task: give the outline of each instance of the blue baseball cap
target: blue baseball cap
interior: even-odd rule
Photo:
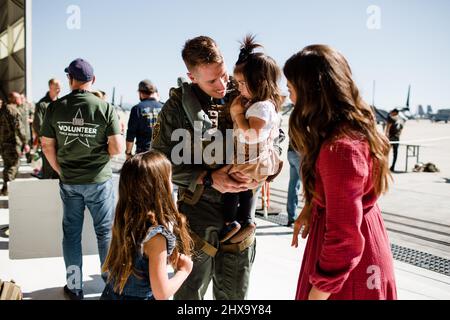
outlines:
[[[93,80],[94,76],[94,70],[90,63],[83,59],[79,58],[70,63],[69,67],[65,68],[65,72],[71,76],[76,80],[83,82],[88,82]]]

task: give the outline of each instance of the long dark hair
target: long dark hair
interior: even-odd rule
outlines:
[[[325,45],[313,45],[307,47],[290,58],[286,63],[284,69],[284,74],[295,90],[297,100],[290,119],[290,129],[289,134],[294,148],[302,154],[302,172],[306,201],[310,204],[314,197],[316,176],[315,165],[323,143],[334,136],[346,135],[350,136],[361,135],[368,141],[374,164],[373,168],[374,190],[379,195],[387,191],[391,176],[388,166],[389,142],[385,136],[377,130],[375,116],[371,107],[363,101],[352,78],[352,73],[348,63],[341,53]]]
[[[186,219],[182,214],[178,212],[177,207],[172,197],[171,177],[172,167],[170,162],[162,153],[151,151],[146,153],[137,155],[126,162],[121,171],[119,186],[119,197],[116,210],[110,249],[103,267],[103,272],[109,272],[109,279],[114,279],[114,290],[121,293],[124,288],[129,277],[132,273],[139,276],[133,266],[134,260],[139,249],[139,244],[144,240],[149,227],[160,225],[168,229],[173,228],[173,232],[177,238],[176,248],[170,258],[171,263],[175,268],[179,254],[192,255],[193,242],[190,236]]]
[[[281,76],[281,71],[274,59],[261,52],[253,52],[258,48],[263,48],[263,46],[255,42],[255,36],[251,35],[247,35],[242,42],[240,54],[234,70],[234,74],[242,74],[246,82],[248,88],[252,95],[252,102],[271,100],[275,105],[277,113],[280,110],[284,100],[279,89],[278,82]]]

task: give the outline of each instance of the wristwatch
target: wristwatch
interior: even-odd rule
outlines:
[[[203,185],[206,187],[212,187],[214,183],[212,177],[212,172],[210,171],[209,170],[203,179]]]

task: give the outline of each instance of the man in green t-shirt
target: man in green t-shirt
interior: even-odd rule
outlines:
[[[60,176],[60,193],[63,204],[63,253],[66,266],[67,285],[63,289],[70,299],[83,299],[82,282],[82,261],[81,238],[85,207],[87,206],[92,216],[96,233],[101,264],[105,261],[109,247],[114,207],[114,196],[110,158],[123,152],[123,144],[118,117],[112,105],[100,99],[90,92],[95,79],[93,67],[84,59],[76,59],[64,70],[67,74],[72,92],[68,95],[50,104],[47,109],[41,131],[43,152],[52,167]]]

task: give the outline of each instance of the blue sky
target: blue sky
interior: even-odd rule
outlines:
[[[247,32],[254,33],[270,55],[282,66],[289,57],[307,45],[317,43],[329,44],[343,53],[348,59],[361,92],[368,102],[372,102],[373,81],[376,80],[376,105],[388,109],[405,105],[408,85],[412,85],[411,103],[414,111],[418,104],[432,105],[434,109],[450,106],[450,0],[319,0],[315,1],[289,0],[270,1],[264,0],[230,0],[221,2],[210,0],[132,0],[122,1],[100,0],[34,0],[32,9],[33,73],[33,99],[37,100],[45,94],[47,80],[52,77],[63,79],[63,94],[68,92],[64,69],[74,58],[83,57],[93,64],[98,79],[95,87],[106,91],[111,98],[112,88],[116,86],[116,102],[123,95],[124,102],[137,103],[136,89],[139,81],[149,77],[158,87],[163,99],[167,98],[169,88],[176,85],[176,77],[185,75],[186,71],[181,59],[181,50],[186,39],[201,35],[209,35],[217,41],[225,57],[230,73],[238,56],[239,42]],[[69,29],[66,22],[74,16],[66,12],[71,4],[80,8],[80,29]],[[373,4],[380,9],[380,29],[369,29],[366,24],[374,19],[373,12],[366,12]],[[281,88],[286,92],[284,79]]]

